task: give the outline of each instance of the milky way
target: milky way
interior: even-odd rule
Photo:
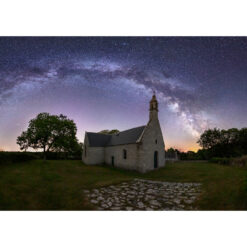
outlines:
[[[18,150],[16,143],[16,137],[27,127],[28,121],[40,112],[49,112],[55,114],[63,113],[76,122],[78,129],[78,138],[82,142],[85,130],[92,131],[115,128],[122,130],[144,124],[148,121],[148,103],[154,89],[160,103],[159,116],[164,137],[167,147],[172,146],[185,150],[197,148],[196,142],[201,133],[207,128],[216,126],[220,128],[242,127],[247,126],[246,108],[247,104],[247,39],[239,37],[211,37],[198,38],[172,37],[143,37],[135,38],[93,37],[56,38],[36,37],[2,38],[0,40],[0,148],[7,150]]]

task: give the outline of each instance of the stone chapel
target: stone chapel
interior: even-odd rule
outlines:
[[[135,170],[144,173],[165,166],[165,146],[161,129],[158,117],[158,102],[154,93],[150,102],[149,113],[149,120],[147,124],[143,126],[137,127],[123,131],[117,134],[111,134],[113,135],[99,133],[87,132],[85,133],[84,146],[82,157],[83,162],[88,165],[106,164],[109,165],[130,170]]]

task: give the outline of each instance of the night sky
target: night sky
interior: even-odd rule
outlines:
[[[74,120],[78,129],[77,138],[83,142],[85,131],[93,131],[97,132],[104,129],[117,129],[122,130],[146,124],[148,120],[149,102],[154,89],[159,102],[159,116],[166,147],[175,147],[185,151],[198,149],[196,142],[201,133],[208,128],[216,127],[220,128],[247,127],[247,39],[243,37],[141,37],[60,37],[10,37],[1,37],[0,42],[0,149],[9,150],[19,150],[16,141],[17,136],[27,128],[29,120],[41,112],[48,112],[52,114],[63,114]]]

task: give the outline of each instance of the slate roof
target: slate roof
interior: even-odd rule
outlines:
[[[98,133],[88,132],[85,134],[87,134],[89,142],[89,145],[92,147],[102,147],[106,146],[109,141],[110,141],[111,137],[111,135],[104,134]]]
[[[141,126],[139,127],[138,127],[123,131],[117,134],[110,135],[106,134],[96,133],[91,132],[87,132],[88,139],[89,141],[89,145],[92,147],[97,147],[114,146],[119,145],[136,143],[136,142],[141,135],[145,127],[146,126]]]

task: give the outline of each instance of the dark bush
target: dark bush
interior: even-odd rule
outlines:
[[[224,165],[228,165],[240,167],[244,167],[247,166],[247,155],[244,156],[235,158],[221,158],[217,157],[210,159],[210,162],[215,163],[221,164]]]
[[[231,164],[233,166],[243,167],[247,166],[247,155],[237,158],[232,159]]]
[[[28,161],[33,160],[38,158],[38,157],[35,153],[27,152],[0,152],[0,165],[11,163],[16,163]]]
[[[51,152],[47,153],[47,159],[50,160],[66,160],[64,159],[69,160],[80,160],[81,158],[81,154],[74,153],[58,152]]]
[[[36,159],[43,159],[43,153],[41,152],[0,152],[0,165],[24,162]],[[50,152],[48,153],[47,154],[47,159],[50,160],[60,160],[64,159],[73,160],[80,160],[81,158],[81,154],[80,152],[74,153],[54,152]]]
[[[45,155],[47,155],[47,160],[81,160],[81,152],[70,153],[62,152],[49,152]],[[32,154],[38,159],[43,159],[43,152],[29,152]]]
[[[215,157],[209,160],[211,161],[209,162],[221,164],[224,165],[230,165],[231,163],[231,158],[223,158]]]

